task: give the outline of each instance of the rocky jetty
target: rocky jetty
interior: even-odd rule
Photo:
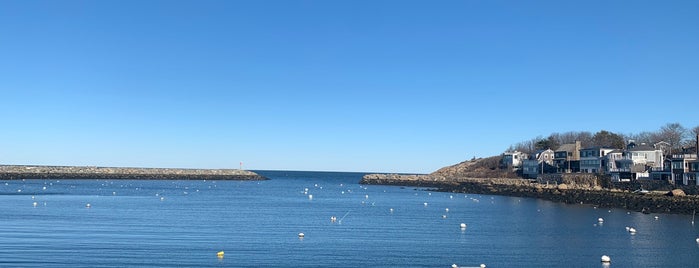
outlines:
[[[540,182],[535,180],[498,178],[491,179],[477,178],[451,178],[439,176],[427,175],[370,174],[369,174],[364,176],[360,183],[365,184],[398,185],[404,186],[427,187],[440,191],[459,193],[484,194],[537,198],[557,202],[572,204],[587,204],[602,208],[620,208],[647,213],[664,213],[691,214],[694,210],[699,209],[699,197],[682,195],[683,191],[676,189],[670,192],[662,191],[656,191],[646,194],[642,194],[627,190],[603,188],[597,180],[587,176],[564,176],[564,183],[554,182]]]
[[[35,179],[122,179],[145,180],[251,180],[265,180],[266,178],[250,171],[231,169],[186,169],[164,168],[135,168],[113,167],[73,166],[35,166],[13,165],[0,165],[0,180]]]

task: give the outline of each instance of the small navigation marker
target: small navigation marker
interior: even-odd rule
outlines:
[[[223,259],[224,257],[224,251],[220,251],[218,252],[217,253],[217,258],[219,259]]]
[[[86,206],[86,208],[91,208],[91,204],[89,203],[87,203]]]

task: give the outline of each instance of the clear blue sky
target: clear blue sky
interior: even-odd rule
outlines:
[[[666,123],[678,122],[688,128],[699,125],[699,1],[358,1],[2,1],[0,10],[0,164],[28,164],[214,168],[236,168],[242,160],[246,169],[318,170],[425,173],[472,158],[500,154],[511,144],[554,132],[606,130],[621,133],[653,132]]]

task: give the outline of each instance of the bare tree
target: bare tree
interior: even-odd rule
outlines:
[[[691,136],[688,140],[685,145],[685,147],[693,147],[697,146],[697,138],[699,135],[699,126],[695,126],[697,127],[692,128],[689,132]],[[699,148],[696,148],[698,152],[699,152]]]
[[[687,133],[687,129],[683,127],[680,123],[669,123],[659,129],[661,130],[658,133],[659,137],[664,141],[668,142],[671,145],[673,149],[677,149],[681,147],[686,137]]]

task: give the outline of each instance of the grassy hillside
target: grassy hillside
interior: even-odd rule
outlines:
[[[432,175],[441,176],[449,178],[517,178],[516,174],[508,169],[503,169],[499,168],[499,164],[502,157],[500,156],[491,156],[493,157],[482,158],[466,161],[450,166],[444,167],[430,174]]]

